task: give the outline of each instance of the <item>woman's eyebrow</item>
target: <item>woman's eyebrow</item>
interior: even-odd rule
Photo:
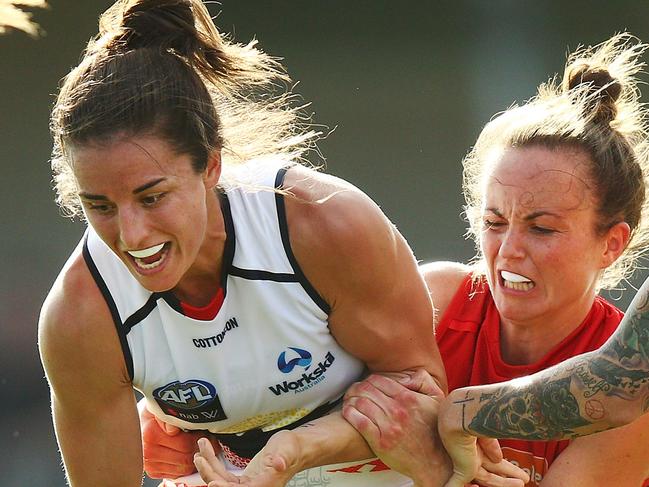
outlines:
[[[159,178],[144,184],[136,188],[132,191],[133,194],[137,194],[146,190],[166,180],[168,178],[164,177]]]

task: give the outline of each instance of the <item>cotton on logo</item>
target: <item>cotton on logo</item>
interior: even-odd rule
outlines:
[[[289,356],[293,355],[293,358],[286,359],[287,353],[285,350],[279,355],[277,363],[278,369],[285,374],[292,372],[294,368],[298,365],[306,369],[311,365],[312,360],[312,356],[309,351],[294,347],[287,347],[295,353],[289,352]]]

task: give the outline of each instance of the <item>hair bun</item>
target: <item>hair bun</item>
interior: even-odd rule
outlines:
[[[182,56],[195,49],[198,42],[192,0],[118,0],[99,18],[99,30],[98,43],[89,45],[89,50],[96,52],[105,48],[110,52],[121,52],[144,48],[172,49]]]
[[[187,45],[196,42],[196,31],[193,14],[190,2],[179,0],[145,0],[143,1],[133,2],[131,6],[124,11],[122,18],[122,27],[127,35],[125,40],[127,48],[132,49],[152,47],[172,48],[184,56],[194,47]]]
[[[564,78],[564,91],[580,89],[585,89],[592,99],[590,108],[595,111],[594,116],[595,121],[610,122],[616,118],[617,112],[616,102],[620,96],[622,91],[622,86],[620,82],[609,73],[608,69],[598,66],[592,66],[587,63],[583,62],[574,64],[567,68]]]

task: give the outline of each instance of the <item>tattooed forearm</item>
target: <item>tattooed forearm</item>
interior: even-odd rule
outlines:
[[[462,394],[464,399],[452,401],[461,409],[462,429],[471,434],[490,437],[541,440],[589,434],[623,424],[644,413],[649,411],[649,278],[643,285],[627,312],[616,333],[598,350],[574,358],[527,378],[495,385],[474,387],[456,391],[453,395],[457,399]]]
[[[578,383],[584,388],[583,395],[586,399],[600,392],[610,396],[617,396],[624,399],[631,400],[649,383],[649,310],[646,305],[646,293],[642,293],[641,300],[633,304],[640,304],[637,309],[632,305],[620,326],[618,331],[607,344],[602,347],[598,353],[589,355],[582,359],[576,358],[574,368],[567,368],[580,379]]]
[[[469,425],[469,430],[480,435],[504,438],[509,436],[535,440],[552,438],[567,434],[571,435],[575,433],[574,429],[589,424],[580,414],[578,402],[570,391],[570,378],[558,380],[521,389],[517,387],[504,387],[491,394],[482,394],[479,399],[480,408]]]
[[[579,387],[583,389],[583,398],[589,398],[601,392],[607,395],[614,395],[623,398],[630,399],[645,383],[649,382],[649,371],[631,368],[604,356],[594,356],[589,359],[578,360],[573,367],[567,367],[567,370],[572,371],[575,380]]]

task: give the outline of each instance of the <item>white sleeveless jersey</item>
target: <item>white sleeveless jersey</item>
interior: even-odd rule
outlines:
[[[304,276],[290,247],[283,196],[273,189],[281,186],[286,169],[268,159],[262,163],[251,162],[224,178],[237,184],[226,183],[219,194],[227,235],[222,268],[223,303],[215,318],[208,321],[197,320],[184,315],[179,302],[171,293],[152,293],[141,286],[121,261],[89,227],[83,251],[85,260],[111,311],[134,387],[144,395],[151,412],[167,422],[188,430],[210,430],[241,456],[250,458],[265,442],[273,430],[302,423],[325,413],[335,405],[349,385],[360,378],[364,365],[339,346],[328,330],[329,307]],[[389,476],[402,479],[381,485],[401,485],[404,478],[388,470]],[[345,481],[335,485],[353,485]]]

